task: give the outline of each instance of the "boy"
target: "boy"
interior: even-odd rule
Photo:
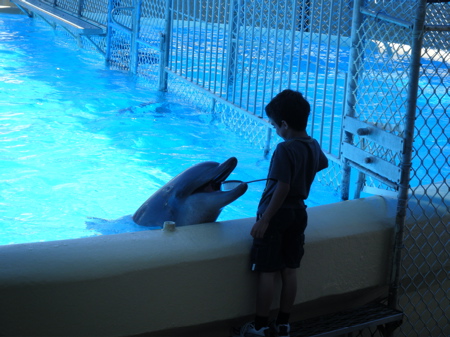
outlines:
[[[268,180],[257,210],[257,220],[251,230],[251,234],[254,238],[251,254],[251,269],[259,273],[255,321],[244,325],[240,331],[240,336],[250,337],[269,336],[269,314],[275,289],[275,279],[277,274],[281,274],[282,286],[280,300],[280,308],[274,325],[278,336],[289,337],[290,329],[289,318],[297,292],[297,281],[296,270],[300,265],[300,261],[303,255],[304,233],[307,223],[306,207],[303,201],[307,198],[316,173],[328,166],[328,161],[317,141],[307,135],[306,128],[310,110],[310,105],[299,92],[287,89],[275,96],[265,108],[267,116],[278,134],[285,141],[278,144],[272,156],[268,176]]]

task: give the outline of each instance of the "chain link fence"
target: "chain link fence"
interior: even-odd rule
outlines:
[[[234,131],[268,153],[279,140],[272,132],[264,115],[264,107],[276,93],[288,87],[301,91],[312,104],[312,112],[308,132],[319,141],[330,159],[331,167],[319,176],[319,180],[335,189],[347,190],[347,199],[352,189],[354,199],[366,194],[380,194],[397,198],[401,207],[403,198],[408,200],[407,208],[400,207],[397,227],[397,242],[394,253],[392,286],[395,301],[405,313],[406,317],[396,336],[449,336],[449,235],[450,214],[449,205],[450,123],[448,113],[450,104],[450,1],[428,0],[189,0],[41,0],[48,4],[99,26],[108,28],[108,34],[94,36],[69,34],[77,38],[79,44],[102,53],[111,68],[135,73],[153,86],[174,92],[211,114]],[[365,329],[360,336],[382,336],[378,329]],[[357,175],[349,178],[351,170]]]
[[[448,277],[449,263],[449,161],[450,150],[448,136],[450,130],[448,112],[450,101],[449,83],[450,49],[450,3],[446,1],[387,1],[359,1],[358,19],[354,17],[354,52],[350,66],[349,104],[346,111],[345,130],[354,129],[346,140],[355,151],[343,149],[343,157],[351,159],[352,165],[359,173],[358,185],[355,189],[355,198],[363,191],[396,196],[403,187],[409,204],[397,226],[399,238],[397,242],[398,266],[394,266],[393,276],[397,272],[398,279],[393,278],[392,291],[397,295],[392,298],[404,312],[407,317],[397,333],[403,336],[450,336],[450,328],[448,319],[450,282]],[[411,156],[409,165],[405,156],[408,139],[411,143]],[[408,180],[402,182],[402,168],[408,175]],[[424,27],[418,27],[422,16]]]
[[[450,285],[449,271],[450,263],[449,257],[450,227],[449,161],[450,155],[450,123],[449,119],[450,101],[450,1],[428,1],[426,6],[425,27],[423,35],[417,109],[415,125],[414,151],[412,158],[409,210],[411,220],[405,228],[403,256],[401,266],[401,278],[400,307],[408,314],[408,318],[401,327],[401,331],[404,336],[450,336],[450,323],[449,319],[450,305],[449,293]]]

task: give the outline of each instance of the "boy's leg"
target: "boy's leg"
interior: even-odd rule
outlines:
[[[283,337],[290,337],[290,327],[289,322],[290,316],[294,302],[296,297],[297,289],[297,276],[296,269],[292,268],[286,268],[281,271],[282,282],[282,286],[280,300],[280,309],[277,316],[275,324],[276,331],[278,336]]]
[[[269,318],[270,310],[274,295],[275,287],[275,280],[276,272],[260,272],[259,275],[257,294],[256,305],[256,315],[255,324],[256,329],[259,329],[263,326],[267,326]]]
[[[304,232],[307,225],[307,214],[306,209],[293,209],[291,225],[285,230],[283,238],[283,254],[286,267],[281,271],[282,283],[282,287],[280,299],[280,313],[276,323],[281,324],[287,324],[296,297],[297,291],[297,269],[299,268],[301,260],[304,254],[304,247],[305,237]]]
[[[280,311],[287,314],[291,313],[294,302],[296,297],[297,291],[297,269],[289,268],[284,268],[281,273],[282,283],[282,287],[280,301]]]

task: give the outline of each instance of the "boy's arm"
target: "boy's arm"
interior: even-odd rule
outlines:
[[[278,180],[274,193],[271,199],[267,208],[264,213],[261,217],[253,226],[250,234],[255,238],[263,238],[268,226],[271,219],[280,208],[289,192],[290,188],[290,184],[282,182]]]
[[[323,152],[324,151],[321,151],[319,159],[319,166],[317,172],[318,172],[326,168],[328,168],[329,164],[328,158],[326,156]]]

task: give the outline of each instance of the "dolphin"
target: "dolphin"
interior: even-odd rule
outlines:
[[[183,226],[211,222],[216,221],[222,209],[245,193],[248,187],[246,183],[241,184],[231,191],[220,191],[221,184],[230,175],[237,165],[237,159],[233,156],[221,164],[216,162],[211,161],[203,162],[193,166],[176,176],[146,200],[134,214],[132,218],[135,223],[142,226],[163,226],[164,221],[174,221],[177,226]]]

